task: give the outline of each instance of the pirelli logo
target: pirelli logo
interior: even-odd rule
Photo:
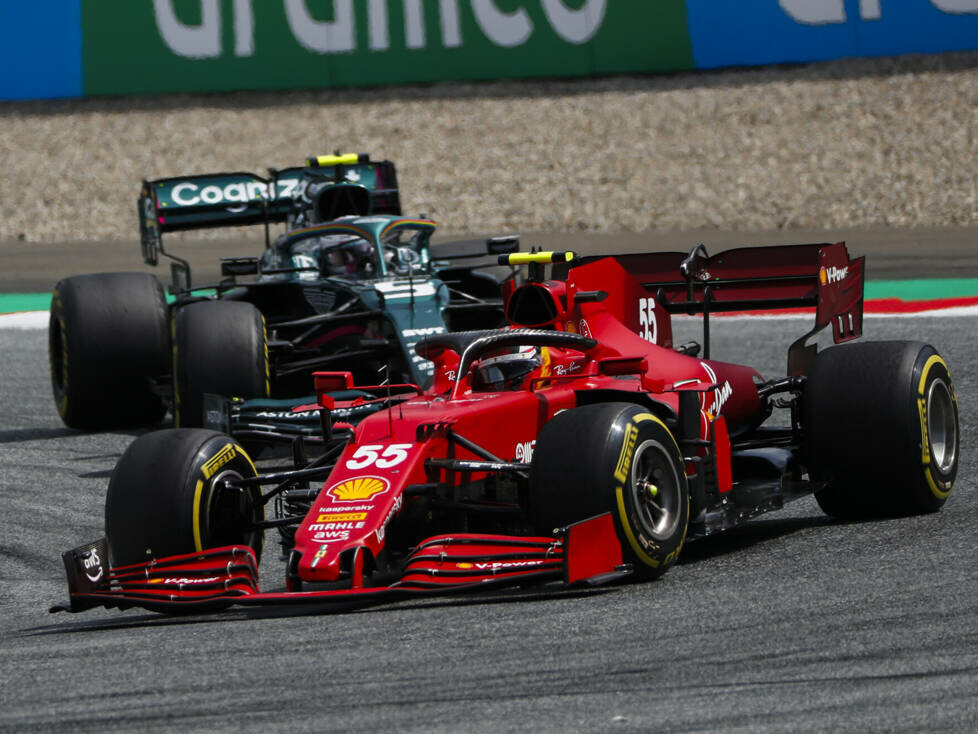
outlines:
[[[621,450],[614,477],[618,481],[624,483],[628,476],[637,437],[638,433],[638,429],[636,425],[630,422],[626,428]]]
[[[203,464],[202,469],[202,473],[205,479],[209,479],[223,466],[231,461],[237,454],[234,444],[228,442],[219,452]]]
[[[334,522],[352,522],[365,520],[367,516],[367,512],[356,512],[352,513],[327,513],[319,514],[317,520],[318,523]]]

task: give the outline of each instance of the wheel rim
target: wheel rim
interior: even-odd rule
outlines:
[[[956,463],[957,440],[957,426],[953,400],[948,386],[942,379],[935,379],[928,389],[926,410],[928,439],[930,444],[932,459],[941,473],[948,473]]]
[[[243,478],[237,471],[227,470],[214,478],[210,502],[207,509],[206,524],[211,543],[215,547],[229,545],[255,545],[258,532],[252,525],[256,519],[256,505],[254,496],[246,489],[239,489],[229,485]]]
[[[636,448],[631,470],[631,491],[640,519],[653,539],[662,541],[671,537],[675,532],[679,522],[682,495],[680,487],[680,481],[668,452],[662,444],[654,440],[647,440]]]

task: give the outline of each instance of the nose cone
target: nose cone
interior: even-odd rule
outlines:
[[[335,544],[321,544],[314,554],[306,553],[301,556],[298,567],[298,575],[304,581],[313,581],[326,582],[339,580],[341,575],[339,545]]]

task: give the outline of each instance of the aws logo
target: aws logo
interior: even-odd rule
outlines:
[[[86,577],[93,582],[97,582],[102,578],[104,570],[101,564],[101,560],[96,549],[93,548],[89,554],[84,558],[83,563]],[[98,569],[95,573],[91,573],[92,569]]]

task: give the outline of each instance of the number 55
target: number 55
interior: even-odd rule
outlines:
[[[654,343],[657,341],[657,326],[656,317],[654,312],[655,306],[655,302],[654,298],[639,298],[639,320],[640,328],[638,334],[643,338]]]
[[[346,469],[357,470],[365,468],[372,464],[381,469],[390,468],[399,464],[406,459],[412,444],[392,444],[385,447],[381,445],[362,445],[354,452],[353,457],[346,462]]]

